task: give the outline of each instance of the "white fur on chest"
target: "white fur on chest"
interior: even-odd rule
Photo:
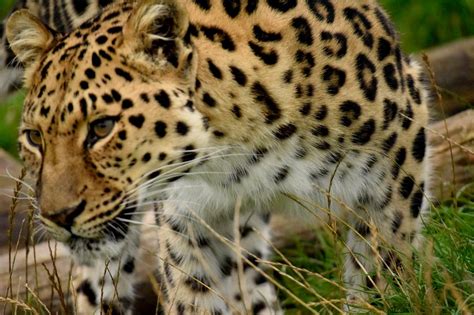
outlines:
[[[174,211],[192,212],[207,220],[232,215],[237,199],[241,199],[243,211],[276,211],[291,212],[298,211],[308,212],[300,207],[302,203],[319,210],[318,215],[330,209],[339,213],[341,209],[353,207],[362,193],[367,190],[375,191],[379,190],[379,195],[383,195],[384,191],[379,184],[380,178],[383,178],[384,166],[379,162],[368,172],[367,167],[370,154],[350,151],[343,152],[338,162],[329,162],[331,151],[308,150],[304,157],[298,156],[302,149],[300,140],[295,137],[257,157],[254,151],[232,148],[227,149],[214,156],[202,165],[192,169],[190,173],[172,184],[167,191],[167,199],[174,204]],[[294,202],[294,197],[300,202]]]

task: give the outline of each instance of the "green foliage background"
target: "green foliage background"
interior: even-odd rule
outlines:
[[[391,16],[397,27],[401,35],[402,45],[407,52],[414,52],[454,40],[460,38],[474,35],[474,0],[380,0],[380,2]]]
[[[4,17],[10,10],[13,5],[16,1],[14,0],[0,0],[0,17]]]

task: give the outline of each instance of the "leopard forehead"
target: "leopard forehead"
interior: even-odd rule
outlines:
[[[62,123],[70,116],[82,112],[83,119],[86,119],[91,110],[99,110],[97,101],[101,99],[108,105],[117,105],[107,97],[115,97],[114,101],[119,102],[120,82],[114,81],[115,89],[107,89],[109,93],[105,93],[105,85],[109,86],[118,74],[128,82],[134,79],[128,71],[124,70],[127,66],[122,58],[116,54],[116,47],[123,42],[122,27],[132,8],[128,5],[119,6],[115,6],[112,12],[105,13],[80,25],[75,31],[65,35],[60,35],[41,60],[38,67],[32,75],[26,74],[34,79],[26,99],[24,115],[24,120],[42,119],[41,126],[57,124],[58,117]],[[91,102],[93,106],[87,106],[86,102]],[[64,126],[73,125],[65,122]]]

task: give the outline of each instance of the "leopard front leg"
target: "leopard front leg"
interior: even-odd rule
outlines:
[[[274,285],[269,280],[270,275],[263,261],[268,261],[271,251],[268,243],[271,239],[270,218],[269,214],[262,215],[252,213],[239,217],[239,230],[237,235],[233,234],[234,243],[239,243],[240,253],[233,252],[233,259],[241,264],[240,270],[238,264],[234,264],[230,276],[225,279],[226,282],[225,287],[227,290],[226,296],[229,296],[236,306],[240,306],[238,314],[282,314],[278,301]]]
[[[135,259],[132,255],[128,254],[121,257],[110,261],[98,260],[94,261],[88,266],[84,265],[76,267],[76,275],[73,281],[73,287],[76,293],[72,302],[75,313],[80,315],[101,314],[124,314],[122,315],[132,314],[132,310],[134,297],[135,271]]]
[[[347,289],[347,310],[358,311],[368,302],[369,292],[374,290],[379,294],[386,294],[390,292],[389,282],[397,283],[405,267],[404,263],[412,258],[413,249],[418,247],[422,237],[420,233],[423,224],[422,219],[429,208],[423,181],[416,182],[413,178],[407,176],[398,184],[393,182],[386,185],[381,185],[379,189],[368,192],[360,196],[357,207],[352,213],[348,235],[344,279]]]
[[[245,313],[260,314],[276,314],[280,312],[273,286],[257,271],[253,269],[250,265],[259,266],[259,260],[267,258],[270,253],[268,246],[255,230],[268,237],[269,231],[267,216],[257,215],[245,215],[240,220],[240,247],[243,258],[239,273],[238,261],[241,257],[238,250],[235,246],[233,229],[234,223],[232,219],[222,219],[210,225],[189,213],[163,210],[157,217],[157,222],[159,226],[159,270],[162,279],[163,293],[165,299],[164,312],[168,314],[241,314]]]

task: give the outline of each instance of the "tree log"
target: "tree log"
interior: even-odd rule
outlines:
[[[12,228],[12,239],[16,242],[20,234],[20,230],[22,225],[22,221],[27,217],[25,203],[20,203],[15,210],[19,215],[13,217],[14,224],[10,226],[10,211],[13,193],[13,189],[16,184],[15,180],[9,176],[18,177],[21,172],[21,167],[20,163],[13,159],[4,151],[0,149],[0,231],[5,231],[4,233],[0,233],[0,253],[4,253],[5,248],[2,248],[7,245],[9,241],[9,233],[7,233],[10,227]]]
[[[436,107],[438,114],[437,118],[444,118],[442,114],[444,112],[448,117],[467,108],[469,104],[474,104],[474,37],[457,41],[435,48],[431,49],[426,52],[433,72],[434,72],[435,80],[441,91],[443,96],[443,101],[441,105],[439,100],[435,100]],[[419,56],[420,63],[426,66]]]
[[[437,200],[445,200],[451,198],[462,188],[474,182],[474,110],[468,110],[442,121],[437,122],[428,127],[428,138],[432,146],[433,181],[432,185],[434,196]],[[26,249],[21,249],[24,242],[20,242],[19,251],[12,251],[16,258],[12,276],[14,298],[24,301],[26,294],[26,270],[28,270],[28,285],[45,305],[57,310],[59,305],[57,293],[52,294],[51,287],[45,267],[50,271],[54,269],[50,257],[50,247],[56,252],[56,266],[60,278],[63,282],[61,287],[67,291],[71,260],[67,252],[60,246],[56,247],[53,242],[49,247],[47,243],[38,244],[35,251],[30,248],[28,257]],[[273,221],[274,239],[274,244],[278,247],[290,246],[295,237],[306,239],[314,238],[315,227],[306,227],[287,218],[276,216]],[[139,274],[146,283],[147,271],[155,264],[154,256],[149,254],[153,252],[154,228],[146,227],[143,233],[143,248],[139,259],[148,263],[141,265],[142,270]],[[0,297],[4,295],[10,282],[9,269],[8,247],[4,236],[0,245]],[[148,293],[137,303],[141,307],[145,307],[144,301],[156,301],[152,291],[148,289]],[[8,204],[2,204],[0,208],[0,220],[7,220],[9,208]],[[17,177],[19,173],[19,165],[9,162],[9,171]],[[16,225],[22,222],[26,218],[26,213],[17,213]],[[11,187],[14,181],[2,182]],[[36,268],[34,262],[34,253],[36,253]],[[17,226],[16,231],[20,230]]]
[[[431,125],[428,131],[428,138],[432,146],[431,152],[433,169],[432,187],[434,196],[437,200],[442,201],[454,197],[460,189],[465,188],[472,190],[474,182],[474,110],[467,110],[445,120],[439,121]]]

